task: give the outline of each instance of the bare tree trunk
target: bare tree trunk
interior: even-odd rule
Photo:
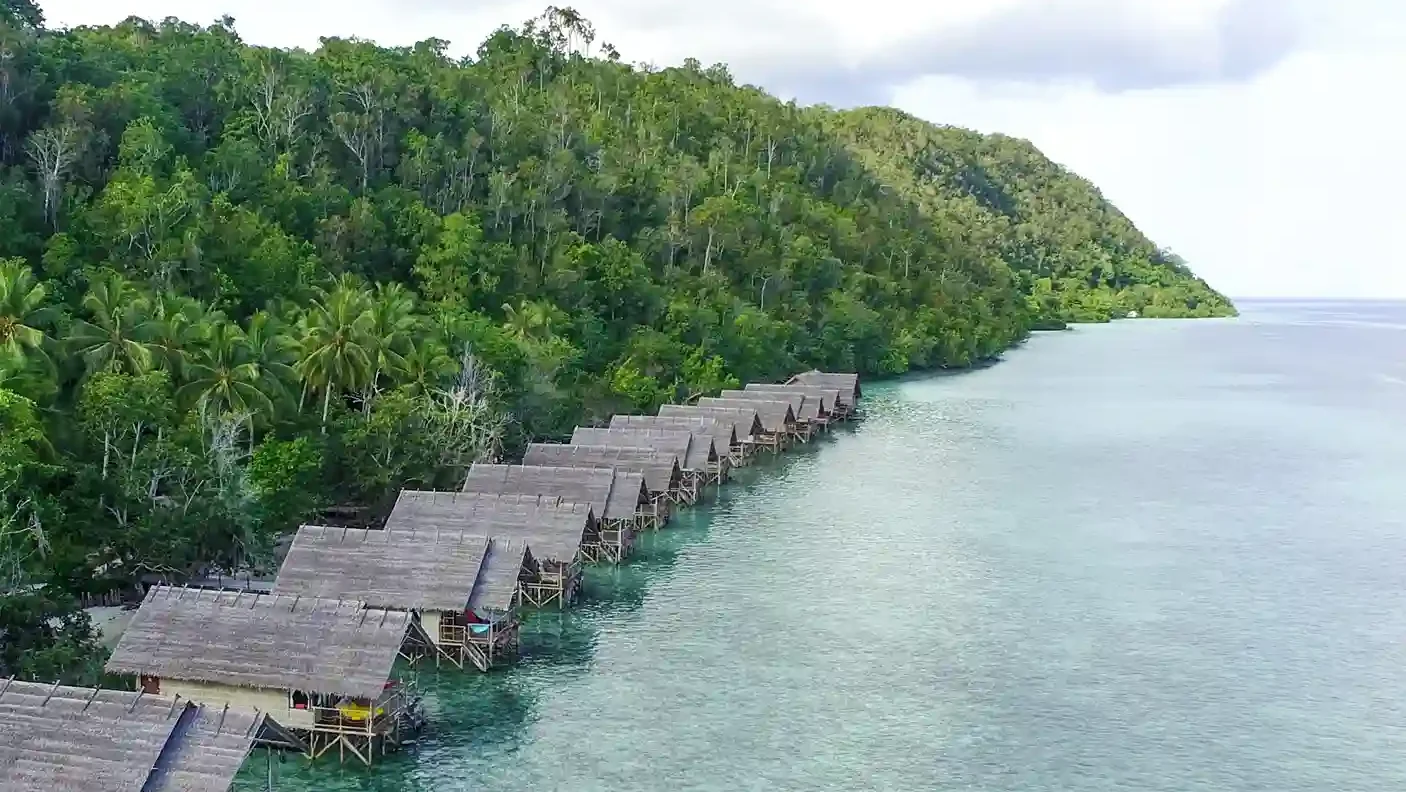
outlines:
[[[30,138],[27,145],[28,153],[37,170],[42,189],[45,216],[53,229],[57,230],[58,205],[62,196],[63,180],[69,169],[77,159],[81,146],[81,138],[78,127],[71,123],[63,123],[56,127],[51,126],[34,133]]]

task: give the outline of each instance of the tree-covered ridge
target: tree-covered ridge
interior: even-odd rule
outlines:
[[[976,242],[996,251],[1012,269],[1038,321],[1104,321],[1136,312],[1148,317],[1197,317],[1234,315],[1232,303],[1195,276],[1177,256],[1156,246],[1090,182],[1049,160],[1029,142],[998,134],[984,135],[956,127],[935,125],[890,108],[870,108],[827,115],[827,124],[880,178],[920,206],[927,218],[957,234],[974,235]]]
[[[452,488],[472,461],[507,454],[530,438],[563,438],[573,426],[750,381],[772,381],[806,367],[890,375],[917,368],[964,366],[996,356],[1043,319],[1022,288],[1035,288],[1002,217],[974,199],[938,204],[919,194],[920,181],[851,141],[848,116],[782,102],[695,62],[664,70],[628,66],[571,10],[553,9],[519,29],[500,29],[470,59],[449,58],[442,40],[400,49],[330,38],[314,53],[247,46],[227,19],[206,28],[171,20],[51,32],[22,0],[0,3],[0,375],[0,592],[0,620],[35,625],[25,653],[55,667],[80,654],[81,626],[53,635],[67,594],[100,589],[152,572],[176,575],[267,564],[274,537],[327,505],[351,505],[374,517],[402,487]],[[1066,237],[1039,237],[1040,256],[1080,260]],[[1021,215],[1039,226],[1041,207],[1066,205],[1035,194]],[[0,650],[0,674],[16,668]]]

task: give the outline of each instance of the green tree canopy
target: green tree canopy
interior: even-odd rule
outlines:
[[[48,31],[34,2],[0,0],[0,420],[0,472],[10,500],[11,578],[28,580],[35,598],[0,602],[0,670],[35,676],[74,666],[90,644],[70,595],[127,586],[148,570],[179,576],[212,569],[264,568],[277,536],[334,504],[374,522],[403,486],[454,488],[473,461],[508,456],[530,440],[568,438],[573,426],[750,381],[775,381],[810,366],[883,375],[988,362],[1035,328],[1127,316],[1202,316],[1234,311],[1178,258],[1150,242],[1092,186],[1019,140],[935,125],[891,110],[802,107],[734,82],[725,66],[632,67],[569,7],[493,33],[470,58],[449,58],[443,40],[396,47],[329,37],[312,53],[246,45],[228,19],[204,26],[171,19]]]

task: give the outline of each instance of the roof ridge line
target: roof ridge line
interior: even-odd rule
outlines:
[[[43,701],[40,706],[41,708],[47,705],[49,701],[60,686],[60,681],[56,680]]]

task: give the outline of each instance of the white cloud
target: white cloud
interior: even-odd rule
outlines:
[[[1394,224],[1406,214],[1406,171],[1395,128],[1399,90],[1406,74],[1406,14],[1395,0],[930,0],[712,0],[706,3],[667,3],[660,0],[569,0],[628,60],[670,64],[692,55],[705,63],[727,61],[740,78],[816,102],[888,101],[931,120],[1027,137],[1060,162],[1093,180],[1158,242],[1181,252],[1214,285],[1234,295],[1406,296],[1406,267],[1394,260]],[[547,1],[347,0],[337,4],[264,0],[127,0],[119,5],[88,0],[52,0],[42,3],[52,24],[111,24],[128,15],[205,22],[229,13],[246,40],[264,45],[316,47],[318,35],[357,36],[399,46],[432,36],[452,40],[454,52],[469,53],[498,24],[516,24],[539,13]]]

